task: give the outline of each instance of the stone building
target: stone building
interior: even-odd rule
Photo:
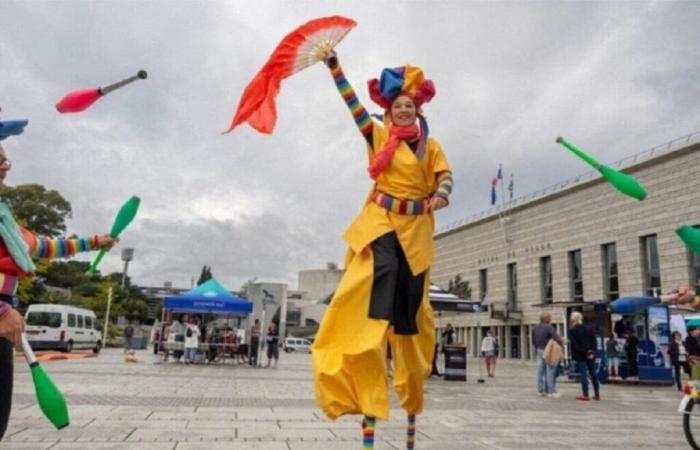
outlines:
[[[674,231],[682,224],[700,225],[700,191],[697,187],[700,164],[700,134],[695,133],[620,161],[617,166],[640,181],[649,193],[644,201],[638,201],[621,194],[594,172],[567,181],[449,226],[436,234],[436,261],[432,270],[432,281],[443,289],[457,275],[471,283],[473,296],[486,301],[488,312],[479,314],[442,315],[438,319],[438,329],[449,321],[456,328],[458,340],[466,344],[475,357],[484,328],[492,328],[500,339],[502,356],[525,359],[535,357],[529,338],[531,327],[537,323],[542,310],[549,310],[562,333],[564,309],[556,306],[556,302],[582,302],[664,292],[683,283],[698,288],[700,257],[689,253]]]

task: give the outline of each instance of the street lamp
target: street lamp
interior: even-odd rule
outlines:
[[[134,248],[123,248],[121,254],[121,258],[124,262],[123,277],[122,275],[121,289],[124,291],[129,261],[133,260]]]

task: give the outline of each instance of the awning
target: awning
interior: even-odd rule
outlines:
[[[431,284],[429,294],[431,306],[436,311],[477,312],[484,309],[481,306],[481,302],[463,299],[438,287],[438,286]]]
[[[209,313],[223,315],[247,315],[251,313],[254,305],[248,301],[234,295],[226,289],[216,279],[211,279],[192,290],[172,297],[164,297],[164,309],[181,312]]]

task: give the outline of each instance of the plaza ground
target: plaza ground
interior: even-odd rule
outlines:
[[[361,447],[359,417],[349,417],[333,422],[327,420],[316,406],[313,397],[310,354],[282,354],[279,368],[261,369],[236,364],[186,366],[178,364],[154,364],[153,354],[144,350],[137,352],[140,363],[123,363],[121,349],[108,349],[96,358],[49,361],[42,363],[69,400],[72,424],[64,430],[55,431],[36,406],[31,378],[26,364],[17,359],[13,414],[2,449],[66,450],[71,449],[180,450],[223,449],[294,450],[357,449]],[[603,386],[601,402],[578,403],[575,398],[580,392],[579,384],[559,382],[560,399],[540,398],[534,388],[534,363],[499,361],[496,376],[479,385],[477,367],[470,358],[468,382],[448,382],[433,376],[426,385],[426,409],[417,419],[416,449],[688,449],[682,430],[682,417],[677,411],[681,393],[670,387]],[[377,423],[377,449],[405,449],[405,416],[393,397],[390,421]]]

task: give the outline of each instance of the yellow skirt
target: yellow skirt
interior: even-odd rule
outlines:
[[[346,414],[360,414],[386,420],[389,415],[389,403],[386,361],[387,339],[390,344],[394,369],[393,382],[402,408],[409,414],[419,414],[423,408],[423,383],[431,373],[435,342],[433,313],[428,297],[430,282],[429,271],[426,273],[423,300],[417,314],[418,335],[395,335],[386,320],[368,318],[374,267],[372,253],[369,247],[359,254],[352,254],[346,267],[346,271],[324,316],[312,349],[315,383],[316,402],[331,420]]]

